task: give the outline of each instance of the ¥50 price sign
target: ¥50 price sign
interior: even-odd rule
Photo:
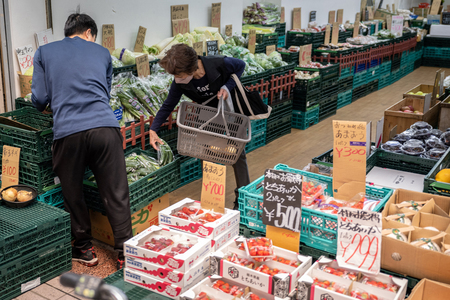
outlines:
[[[381,213],[350,208],[340,208],[338,214],[338,244],[336,256],[339,266],[358,270],[364,272],[378,274],[380,270],[381,244],[381,232],[382,228]]]
[[[295,232],[300,232],[301,226],[301,209],[302,187],[302,175],[276,170],[269,169],[265,171],[264,183],[263,204],[263,224],[291,230]]]
[[[225,213],[225,194],[226,172],[226,167],[221,165],[205,161],[203,161],[203,176],[201,196],[201,206],[206,209],[214,209],[214,211],[221,213]]]

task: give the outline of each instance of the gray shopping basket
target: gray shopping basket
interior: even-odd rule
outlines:
[[[244,149],[246,144],[251,140],[251,126],[249,117],[244,115],[225,111],[223,98],[220,98],[218,108],[210,107],[200,104],[188,102],[181,102],[177,117],[178,133],[178,139],[177,150],[179,154],[217,163],[229,165],[235,164]]]

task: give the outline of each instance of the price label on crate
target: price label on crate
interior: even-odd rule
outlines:
[[[250,52],[254,54],[255,53],[256,41],[256,30],[254,29],[250,29],[249,32],[248,49]]]
[[[272,52],[276,51],[276,45],[268,45],[270,46],[266,46],[266,55],[270,55]]]
[[[285,23],[285,7],[281,7],[281,10],[280,23]]]
[[[292,24],[293,29],[301,29],[301,8],[294,8],[293,11],[293,26]]]
[[[103,25],[102,26],[102,46],[108,49],[110,52],[111,54],[115,49],[115,37],[114,24],[105,24]]]
[[[307,44],[309,45],[300,46],[299,59],[300,65],[305,65],[310,63],[311,61],[312,44]]]
[[[340,267],[348,268],[360,271],[374,274],[378,274],[380,270],[381,254],[381,240],[382,220],[381,213],[352,208],[340,208],[338,214],[338,228],[337,251],[336,258]]]
[[[365,192],[366,166],[366,150],[367,141],[366,122],[342,121],[333,120],[333,127],[334,142],[333,153],[333,186],[334,194],[337,199],[350,200],[356,194],[360,192]]]
[[[2,174],[1,178],[2,184],[1,188],[3,189],[9,186],[15,185],[19,184],[19,170],[20,152],[20,148],[3,145],[2,164]]]
[[[213,41],[207,41],[207,51],[206,55],[208,56],[213,55],[219,55],[218,42],[219,41],[215,40]]]
[[[332,36],[332,42],[330,42],[334,45],[336,45],[338,44],[339,34],[339,23],[335,22],[337,23],[333,23]]]
[[[211,27],[215,27],[218,28],[220,34],[221,20],[221,3],[212,3],[211,14]]]
[[[338,9],[337,12],[337,20],[336,20],[338,24],[342,24],[343,22],[343,14],[344,10],[342,9]]]
[[[225,28],[225,35],[230,37],[231,35],[232,37],[232,25],[230,24],[231,25],[226,25]]]
[[[146,33],[147,29],[145,27],[139,26],[139,28],[135,44],[134,51],[135,52],[142,52],[145,40]]]
[[[297,253],[299,252],[300,238],[300,232],[295,232],[291,230],[268,225],[266,225],[266,237],[272,240],[274,246],[289,250]]]
[[[329,24],[326,26],[325,37],[324,44],[327,45],[329,44],[330,40],[331,31],[331,27]]]
[[[144,54],[136,58],[136,62],[137,72],[139,77],[147,77],[149,74],[150,76],[150,68],[149,64],[148,55],[146,54]]]
[[[335,22],[336,16],[336,11],[332,10],[334,11],[329,11],[328,22],[329,24],[333,24]]]
[[[301,226],[301,210],[302,188],[302,175],[276,170],[267,169],[265,172],[264,180],[263,207],[263,217],[262,219],[264,224],[290,230],[296,232],[300,232]]]
[[[193,43],[193,47],[197,54],[197,55],[202,56],[203,56],[203,42],[195,42],[197,43]]]
[[[201,206],[206,209],[214,209],[214,211],[221,213],[225,213],[225,195],[226,173],[226,166],[219,165],[211,162],[203,161],[203,175],[201,195]]]

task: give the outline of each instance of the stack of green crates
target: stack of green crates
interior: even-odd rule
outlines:
[[[24,292],[58,276],[72,268],[71,231],[70,215],[61,209],[37,201],[28,206],[20,208],[11,208],[5,205],[0,205],[0,299],[13,299]]]
[[[267,119],[263,119],[261,120],[251,120],[251,140],[248,144],[247,142],[245,149],[246,153],[248,153],[261,147],[265,145],[266,145]],[[268,103],[268,99],[264,97],[263,101],[266,105]]]

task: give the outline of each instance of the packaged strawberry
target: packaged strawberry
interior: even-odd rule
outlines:
[[[244,289],[239,287],[235,285],[231,285],[221,280],[218,280],[213,283],[212,288],[219,290],[227,294],[237,297],[241,297],[244,293]]]
[[[175,246],[171,247],[170,251],[165,254],[173,257],[179,254],[183,254],[184,253],[194,246],[194,244],[185,242],[186,243],[177,243]]]
[[[316,180],[306,176],[303,176],[302,189],[302,206],[305,207],[311,206],[317,203],[318,200],[323,200],[321,196],[323,196],[324,190],[328,187],[317,180]]]
[[[248,293],[248,295],[247,293],[243,299],[246,300],[267,300],[264,298],[262,298],[255,294],[251,292]]]
[[[357,299],[368,300],[384,300],[375,295],[369,293],[360,289],[355,289],[350,293],[351,297],[353,297]]]
[[[184,206],[177,211],[172,214],[173,216],[178,217],[183,219],[188,220],[195,218],[198,215],[204,214],[205,211],[199,207],[198,206],[190,205],[188,206]]]
[[[325,266],[320,267],[321,270],[330,274],[344,278],[349,279],[356,282],[358,274],[355,272],[347,270],[340,268],[333,268],[329,266],[323,265]]]
[[[207,295],[205,292],[202,292],[193,299],[195,300],[215,300],[215,299]]]
[[[265,261],[272,260],[274,257],[274,250],[272,240],[265,237],[258,237],[254,238],[249,238],[244,241],[244,245],[248,256],[260,262]]]
[[[221,213],[213,212],[214,211],[209,211],[202,214],[197,215],[194,219],[197,222],[204,224],[213,222],[219,219],[223,216]]]
[[[142,247],[147,248],[145,249],[151,250],[156,252],[160,252],[173,245],[174,244],[174,240],[170,238],[168,238],[162,235],[158,235],[156,234],[149,237],[149,240],[145,241]]]
[[[275,261],[291,266],[296,267],[300,266],[301,263],[298,261],[294,261],[290,260],[277,256],[276,256],[272,259]]]
[[[238,255],[234,253],[229,253],[223,258],[226,260],[239,265],[252,269],[254,269],[255,265],[255,262],[246,258],[242,258],[238,257]]]
[[[287,272],[276,268],[272,269],[266,265],[264,263],[257,268],[255,270],[263,273],[269,275],[273,276],[277,274],[287,273]]]
[[[348,289],[344,286],[335,282],[326,280],[319,280],[318,278],[314,278],[313,281],[313,285],[315,285],[321,287],[325,289],[332,290],[338,293],[345,294],[346,294],[347,290]]]
[[[372,286],[386,290],[396,293],[398,292],[399,288],[398,286],[392,283],[385,283],[381,282],[369,277],[370,276],[364,276],[361,280],[360,282],[364,284]]]

